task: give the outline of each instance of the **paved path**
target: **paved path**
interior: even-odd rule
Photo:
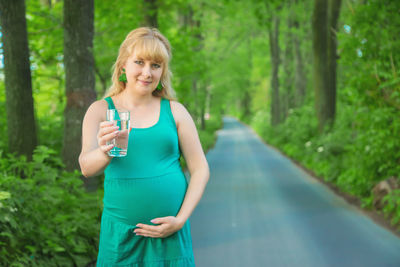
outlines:
[[[191,218],[194,253],[197,267],[249,267],[256,266],[279,267],[331,267],[400,267],[400,239],[371,220],[293,164],[287,159],[261,142],[252,131],[232,118],[224,118],[224,128],[219,131],[217,144],[207,155],[211,172],[210,180],[203,198]]]

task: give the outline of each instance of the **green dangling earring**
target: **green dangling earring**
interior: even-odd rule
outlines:
[[[123,70],[122,74],[120,75],[118,80],[122,82],[127,83],[127,79],[125,70],[123,67],[122,71]]]
[[[161,91],[163,89],[163,85],[162,85],[161,81],[160,81],[156,88],[156,90]]]

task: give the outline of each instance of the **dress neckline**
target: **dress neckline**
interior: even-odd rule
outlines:
[[[161,119],[162,107],[163,107],[162,102],[163,102],[163,98],[160,98],[160,104],[159,104],[160,106],[158,119],[156,123],[151,126],[143,128],[136,128],[132,127],[130,128],[136,131],[137,130],[148,130],[153,128],[157,126],[159,123]]]
[[[131,130],[139,131],[144,130],[148,130],[153,128],[157,126],[159,123],[161,119],[162,107],[163,107],[162,103],[164,99],[161,97],[159,102],[160,102],[159,104],[160,106],[158,119],[156,123],[148,127],[140,128],[129,127],[131,128]],[[113,102],[112,97],[110,97],[110,99],[115,109],[116,109],[115,105],[114,104],[114,100]],[[132,119],[132,116],[131,117]]]

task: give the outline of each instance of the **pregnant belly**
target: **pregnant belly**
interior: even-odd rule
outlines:
[[[104,197],[103,201],[104,207],[103,212],[110,216],[127,224],[134,225],[138,223],[151,224],[150,220],[159,217],[172,216],[176,216],[182,204],[187,188],[187,183],[185,177],[182,172],[177,172],[155,177],[139,179],[119,178],[105,179],[104,186]]]

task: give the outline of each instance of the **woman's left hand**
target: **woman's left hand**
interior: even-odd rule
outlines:
[[[152,223],[157,224],[156,226],[143,224],[140,223],[135,226],[139,227],[134,230],[134,234],[141,236],[157,238],[164,238],[169,236],[180,230],[183,227],[184,223],[177,218],[173,216],[168,216],[166,217],[162,217],[151,220]]]

